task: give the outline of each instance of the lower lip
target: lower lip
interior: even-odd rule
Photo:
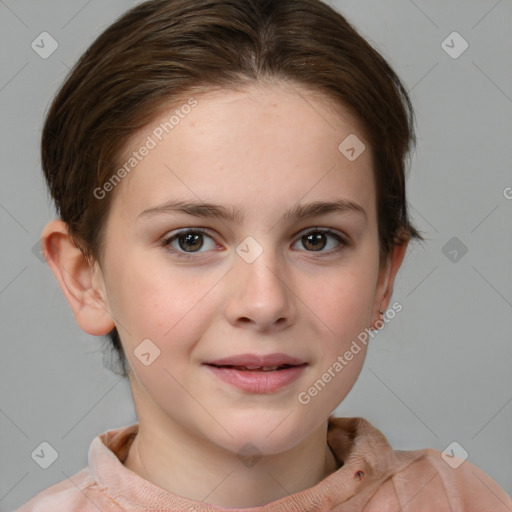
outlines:
[[[303,364],[285,369],[265,372],[263,371],[238,370],[225,367],[218,367],[206,365],[218,378],[243,390],[254,393],[270,393],[275,392],[283,388],[299,378],[307,364]]]

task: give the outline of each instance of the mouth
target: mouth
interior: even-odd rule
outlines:
[[[236,370],[240,371],[255,372],[265,372],[280,371],[299,366],[303,366],[307,364],[305,363],[298,365],[286,364],[282,365],[266,366],[251,366],[229,365],[219,365],[205,363],[209,366],[213,366],[217,368],[223,368]]]
[[[217,378],[244,391],[252,393],[270,393],[275,392],[289,385],[301,376],[308,363],[296,358],[283,354],[273,354],[262,356],[246,354],[203,363]]]
[[[271,371],[281,368],[306,364],[304,360],[282,353],[275,353],[263,355],[246,353],[208,361],[203,364],[205,364],[220,367],[234,367],[247,370],[268,369]]]

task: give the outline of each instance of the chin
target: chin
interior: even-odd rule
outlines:
[[[229,415],[223,415],[223,424],[232,437],[222,429],[222,439],[212,440],[217,444],[237,454],[241,451],[245,453],[251,450],[257,451],[260,455],[269,455],[281,453],[291,449],[298,444],[306,437],[314,431],[317,425],[308,424],[305,417],[297,417],[297,408],[284,408],[280,410],[269,411],[255,410],[247,414],[240,413],[235,416]]]

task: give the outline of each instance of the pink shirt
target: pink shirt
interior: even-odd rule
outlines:
[[[165,490],[143,478],[123,465],[130,446],[138,430],[137,424],[108,431],[96,437],[91,443],[88,455],[88,466],[71,477],[43,491],[19,508],[17,512],[84,512],[155,511],[214,512],[240,510],[246,512],[354,512],[358,511],[371,512],[460,512],[464,511],[483,512],[512,512],[512,500],[488,475],[466,460],[455,469],[458,460],[449,456],[446,463],[438,450],[394,451],[382,433],[363,418],[340,418],[330,417],[327,441],[338,462],[339,468],[315,486],[256,508],[228,509],[186,499]]]

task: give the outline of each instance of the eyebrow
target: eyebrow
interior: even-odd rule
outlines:
[[[241,209],[233,208],[228,208],[224,206],[211,203],[192,201],[183,201],[171,200],[163,204],[147,209],[142,212],[137,216],[140,218],[145,218],[160,214],[183,213],[199,217],[210,218],[216,218],[234,222],[242,222],[245,217]],[[345,199],[340,199],[333,201],[319,201],[296,205],[284,213],[283,218],[287,220],[308,218],[335,213],[345,213],[354,212],[360,215],[367,221],[367,214],[363,207],[356,203]]]

